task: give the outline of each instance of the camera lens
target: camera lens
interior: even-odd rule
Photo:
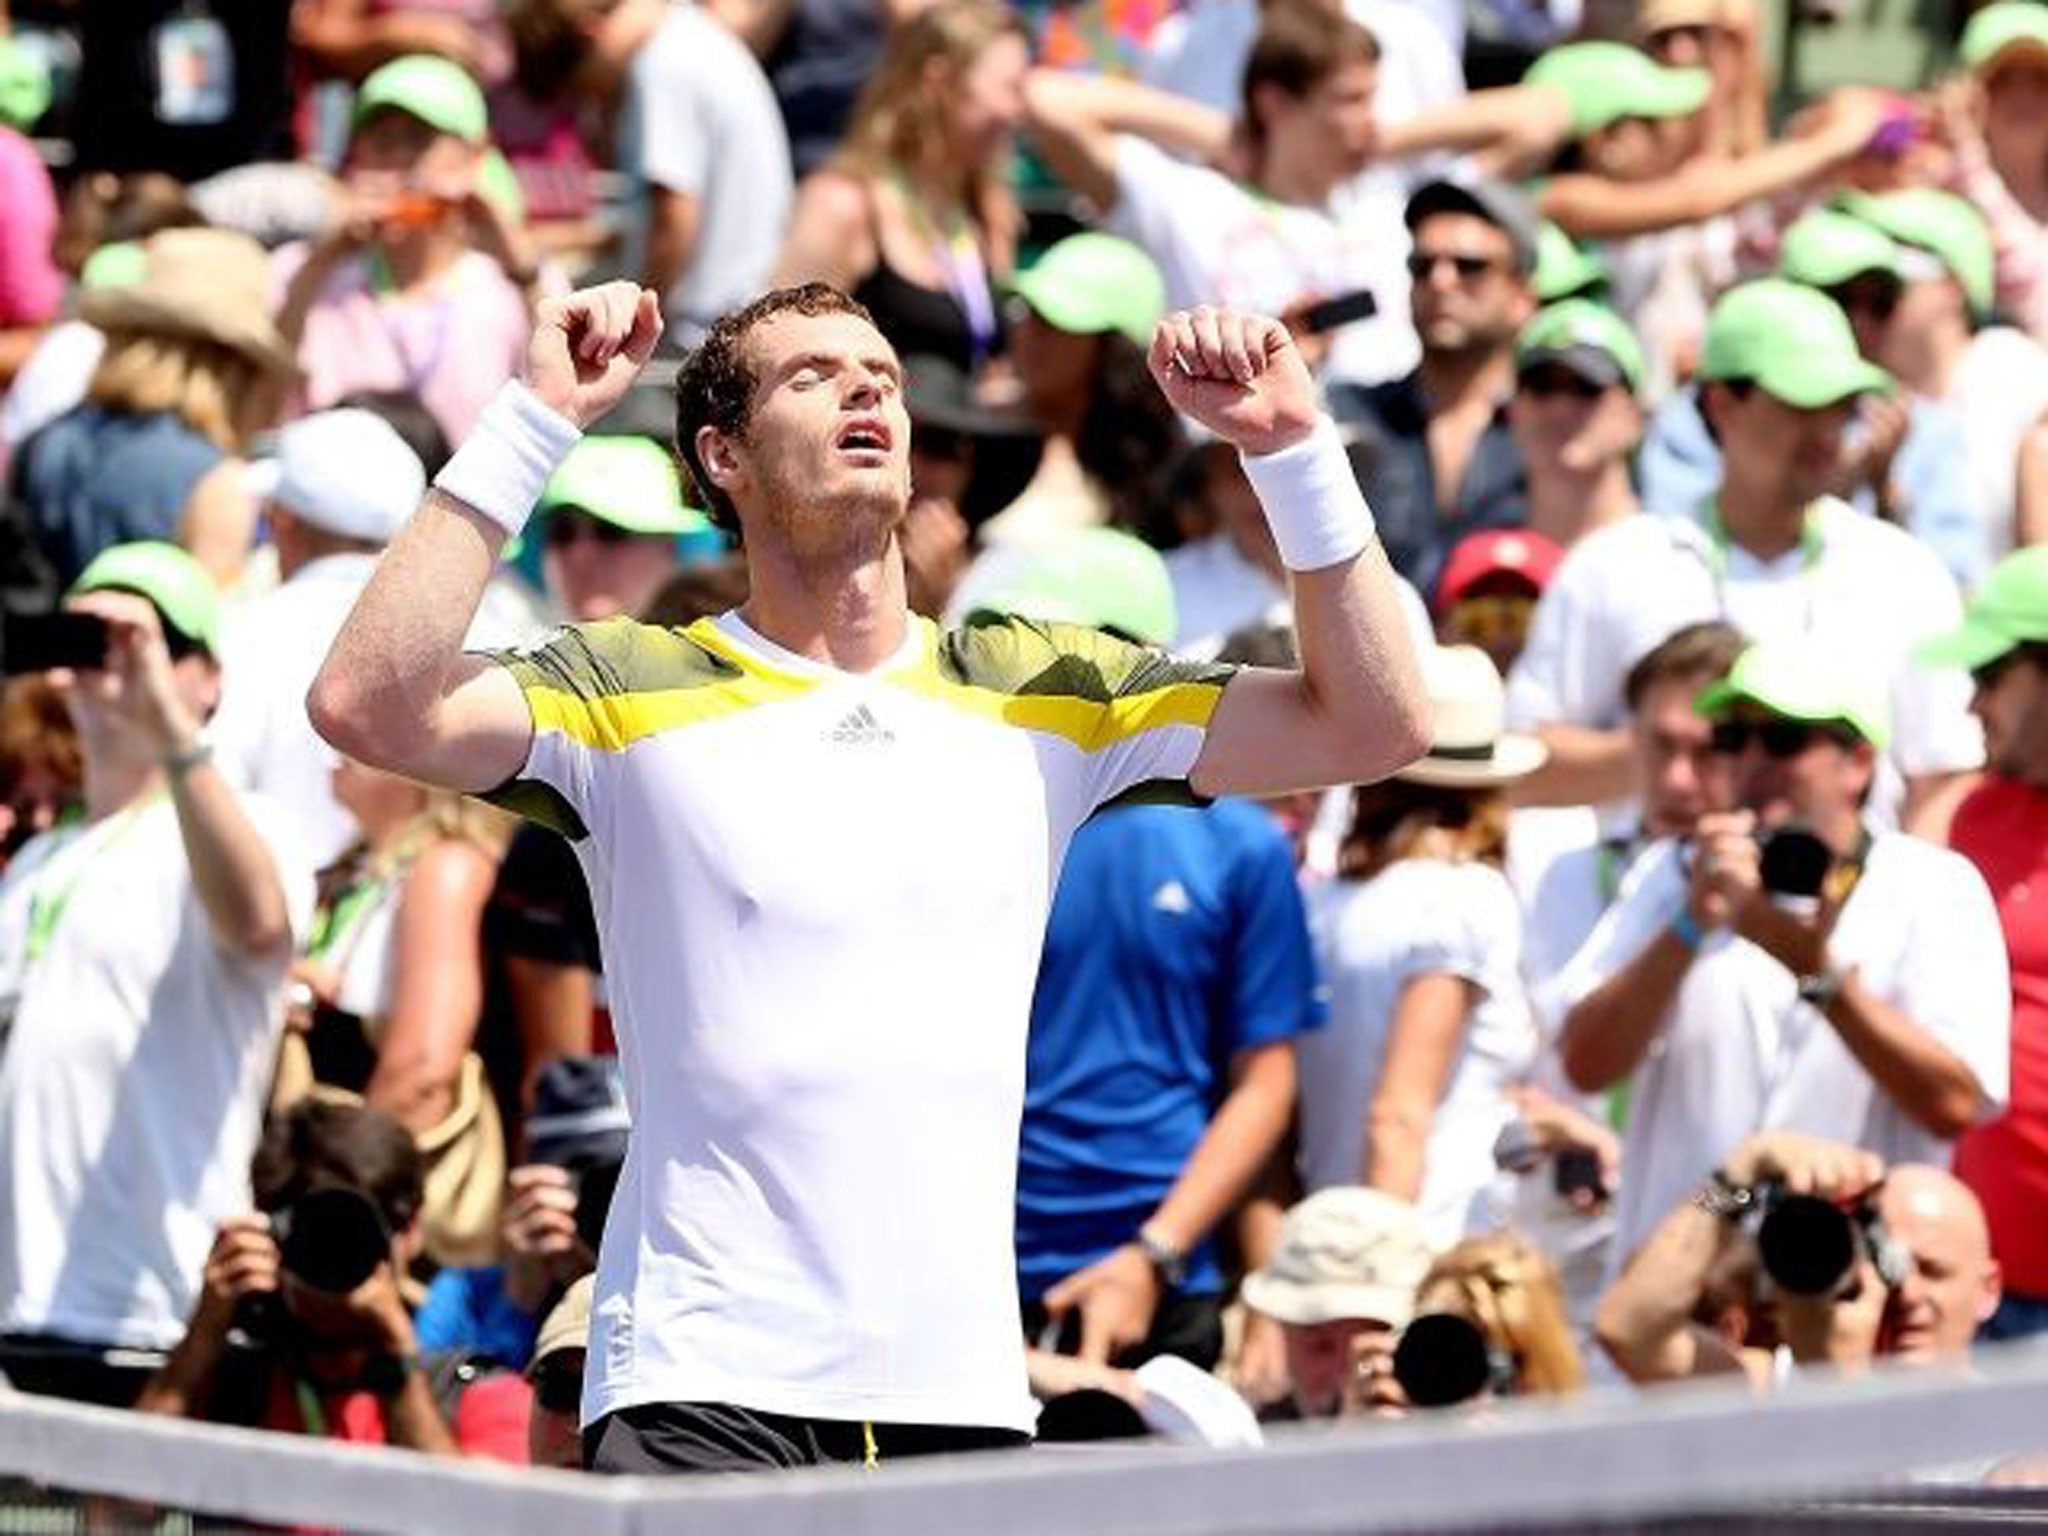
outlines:
[[[368,1198],[354,1189],[330,1187],[310,1191],[291,1204],[280,1249],[283,1267],[307,1287],[331,1294],[346,1294],[364,1283],[389,1256],[390,1238],[380,1214]]]
[[[1852,1267],[1856,1256],[1856,1239],[1851,1217],[1834,1204],[1812,1196],[1788,1195],[1774,1203],[1764,1216],[1757,1231],[1757,1245],[1765,1271],[1780,1289],[1799,1296],[1826,1296],[1839,1289]]]
[[[1409,1401],[1419,1408],[1450,1407],[1476,1397],[1490,1384],[1493,1362],[1484,1334],[1466,1318],[1449,1312],[1419,1316],[1408,1325],[1395,1351],[1392,1369]]]

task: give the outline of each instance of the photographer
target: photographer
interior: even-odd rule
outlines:
[[[1647,849],[1562,980],[1561,1060],[1575,1087],[1592,1093],[1634,1076],[1622,1159],[1629,1172],[1617,1204],[1617,1254],[1625,1260],[1659,1218],[1748,1135],[1792,1128],[1872,1151],[1889,1161],[1947,1164],[1952,1139],[1994,1110],[2007,1093],[2009,1001],[2004,943],[1983,880],[1961,856],[1909,836],[1870,831],[1861,813],[1889,727],[1883,699],[1809,645],[1757,644],[1695,706],[1713,723],[1704,815],[1693,836]]]
[[[1747,1138],[1692,1196],[1671,1209],[1603,1301],[1598,1320],[1599,1341],[1625,1373],[1638,1383],[1741,1372],[1763,1388],[1774,1384],[1789,1366],[1823,1364],[1855,1369],[1879,1357],[1923,1363],[1960,1356],[1999,1301],[2000,1282],[1981,1208],[1965,1186],[1940,1169],[1923,1165],[1887,1166],[1872,1152],[1779,1130]],[[1734,1268],[1760,1263],[1770,1293],[1770,1327],[1747,1338],[1731,1337],[1708,1320],[1709,1296]]]
[[[308,1100],[267,1126],[251,1172],[260,1214],[230,1218],[220,1225],[186,1333],[136,1404],[143,1411],[455,1455],[459,1447],[435,1400],[399,1280],[418,1248],[424,1171],[411,1137],[393,1118],[365,1107]]]

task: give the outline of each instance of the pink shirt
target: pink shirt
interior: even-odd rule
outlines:
[[[374,281],[375,262],[360,256],[340,266],[322,289],[307,317],[298,355],[305,377],[305,406],[324,409],[342,397],[359,390],[402,390],[421,398],[453,445],[465,437],[496,390],[516,372],[524,355],[530,326],[522,294],[496,263],[478,252],[470,252],[419,294],[401,297]],[[305,247],[296,245],[279,253],[276,278],[281,288],[304,259]]]
[[[1996,291],[1999,308],[2014,323],[2038,341],[2048,346],[2048,225],[2035,220],[2012,194],[1989,160],[1981,142],[1965,141],[1957,150],[1950,179],[1951,189],[1972,202],[1990,225],[1996,256]]]
[[[57,205],[49,174],[29,140],[11,129],[0,129],[0,208],[7,210],[0,222],[0,325],[13,326],[44,323],[54,317],[63,296],[64,280],[50,254],[58,219]]]

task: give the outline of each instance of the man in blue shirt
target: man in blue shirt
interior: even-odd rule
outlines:
[[[1107,808],[1080,829],[1068,852],[1050,920],[1032,1013],[1018,1183],[1017,1261],[1027,1335],[1089,1359],[1133,1366],[1158,1353],[1178,1354],[1207,1369],[1220,1355],[1224,1279],[1212,1236],[1280,1145],[1292,1113],[1295,1088],[1294,1037],[1322,1021],[1314,959],[1289,842],[1273,816],[1253,803],[1224,800],[1200,810],[1134,803]],[[1050,545],[985,604],[1028,617],[1092,624],[1141,642],[1162,644],[1175,632],[1171,585],[1159,556],[1123,534],[1096,529]]]

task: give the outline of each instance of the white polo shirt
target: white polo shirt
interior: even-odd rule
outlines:
[[[1180,796],[1229,671],[1129,646],[1087,630],[986,618],[946,635],[919,619],[896,657],[870,674],[850,675],[784,651],[730,615],[673,631],[622,620],[568,629],[539,650],[502,657],[522,686],[537,727],[523,774],[491,797],[572,836],[597,913],[634,1132],[599,1259],[583,1406],[585,1422],[636,1403],[698,1400],[804,1417],[1029,1429],[1036,1417],[1026,1388],[1014,1266],[1014,1189],[1030,1004],[1051,896],[1071,833],[1096,806],[1141,786]]]
[[[1686,624],[1721,617],[1755,641],[1809,641],[1884,683],[1892,712],[1892,742],[1873,803],[1881,822],[1893,816],[1902,776],[1974,769],[1983,761],[1982,731],[1969,711],[1970,682],[1961,670],[1924,668],[1912,659],[1917,643],[1960,622],[1961,603],[1952,580],[1934,553],[1903,531],[1828,497],[1814,505],[1809,540],[1775,560],[1761,560],[1738,546],[1721,544],[1693,517],[1636,515],[1590,534],[1571,549],[1536,608],[1529,639],[1508,680],[1508,721],[1522,729],[1553,722],[1607,729],[1626,721],[1625,677],[1639,658]]]
[[[1620,1263],[1746,1136],[1768,1129],[1791,1129],[1863,1147],[1893,1162],[1949,1163],[1952,1145],[1909,1120],[1861,1067],[1820,1012],[1797,998],[1795,978],[1779,962],[1751,943],[1724,932],[1707,936],[1634,1079],[1617,1214],[1616,1260]],[[1975,866],[1953,852],[1910,836],[1879,833],[1829,942],[1831,958],[1968,1065],[1994,1110],[2008,1092],[2010,987],[2006,953],[1996,911]],[[1652,846],[1628,870],[1620,896],[1570,965],[1561,988],[1561,1008],[1569,1010],[1634,958],[1671,922],[1687,895],[1686,851],[1669,839]]]

